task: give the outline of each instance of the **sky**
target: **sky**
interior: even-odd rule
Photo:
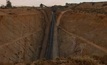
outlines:
[[[87,2],[96,2],[103,1],[107,1],[107,0],[9,0],[11,1],[13,6],[39,6],[40,4],[41,3],[42,3],[48,6],[57,5],[64,5],[66,3],[74,3]],[[5,5],[6,4],[6,0],[0,0],[0,5]]]

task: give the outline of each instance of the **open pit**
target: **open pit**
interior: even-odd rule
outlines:
[[[107,30],[106,32],[107,26],[107,17],[106,10],[102,10],[94,9],[92,12],[92,7],[86,9],[83,6],[87,5],[85,4],[81,5],[76,7],[78,8],[74,8],[70,7],[63,9],[60,10],[60,7],[56,15],[56,20],[54,32],[55,36],[54,34],[53,50],[54,52],[52,53],[54,58],[59,57],[54,61],[44,61],[46,60],[39,61],[37,61],[38,59],[41,58],[43,59],[44,57],[45,51],[49,45],[46,43],[50,43],[46,40],[50,39],[48,37],[50,33],[49,32],[51,24],[52,17],[52,13],[50,9],[51,8],[46,8],[42,9],[38,8],[25,8],[5,9],[0,9],[0,63],[4,63],[5,65],[9,63],[18,64],[19,62],[19,65],[24,65],[23,62],[31,63],[32,65],[36,65],[30,62],[36,61],[34,63],[38,64],[40,61],[40,63],[43,61],[43,62],[41,65],[52,65],[52,63],[55,65],[63,65],[63,61],[62,63],[61,60],[64,60],[65,65],[70,65],[69,63],[67,64],[68,61],[73,63],[75,65],[79,65],[78,63],[76,64],[76,62],[81,61],[81,57],[80,59],[72,59],[72,57],[81,56],[88,56],[92,57],[93,56],[98,57],[96,56],[101,57],[100,59],[104,58],[107,54]],[[96,60],[92,59],[88,57],[90,61],[91,60],[94,60],[93,63],[96,63]],[[84,59],[83,57],[82,61],[82,63]],[[59,64],[57,64],[58,62],[59,60]],[[106,60],[107,58],[107,57],[105,57]],[[82,9],[79,8],[83,7],[82,8]],[[87,62],[89,61],[84,61]]]

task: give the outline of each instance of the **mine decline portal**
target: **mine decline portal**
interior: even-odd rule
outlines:
[[[45,54],[45,58],[48,60],[53,59],[53,43],[54,35],[54,31],[56,20],[56,14],[55,16],[56,11],[56,7],[52,7],[52,18],[50,26],[49,37],[49,39],[47,49]]]

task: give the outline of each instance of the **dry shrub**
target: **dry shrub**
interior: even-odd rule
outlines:
[[[0,65],[14,65],[14,63],[4,63],[0,62]]]
[[[35,65],[99,65],[98,61],[97,63],[96,60],[93,59],[89,57],[76,57],[70,58],[70,57],[66,59],[62,59],[58,58],[55,60],[51,61],[47,60],[43,61],[44,60],[37,61],[34,63],[32,64]]]
[[[56,65],[54,62],[50,61],[47,60],[47,61],[40,60],[40,61],[33,62],[31,65]]]
[[[107,55],[106,55],[102,57],[100,61],[102,62],[100,63],[107,65]]]
[[[99,65],[99,62],[95,62],[97,61],[89,57],[75,57],[71,59],[72,63],[78,65]]]
[[[107,55],[101,56],[103,57],[95,55],[92,57],[96,60],[97,60],[102,64],[103,64],[107,65]]]
[[[101,56],[93,55],[92,58],[96,60],[100,60],[101,58]]]
[[[43,60],[45,59],[35,61],[32,63],[28,65],[100,65],[99,62],[100,61],[98,61],[93,58],[85,56],[84,57],[78,56],[79,57],[74,57],[62,58],[64,59],[60,58],[56,58],[56,60]],[[104,59],[104,57],[102,58],[103,60],[101,61],[105,60],[105,62],[107,58]],[[25,65],[27,65],[26,63]],[[100,57],[100,59],[101,59],[101,58]],[[103,62],[102,61],[102,63],[103,63]],[[20,64],[19,63],[19,65],[20,65]]]

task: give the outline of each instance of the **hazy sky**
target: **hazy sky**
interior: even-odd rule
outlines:
[[[107,1],[107,0],[10,0],[14,6],[39,6],[40,3],[42,3],[49,6],[54,5],[58,5],[56,4],[63,5],[66,3],[73,3],[86,2],[90,2],[95,1],[93,2],[98,1]],[[6,0],[0,0],[0,5],[5,5],[6,4]]]

